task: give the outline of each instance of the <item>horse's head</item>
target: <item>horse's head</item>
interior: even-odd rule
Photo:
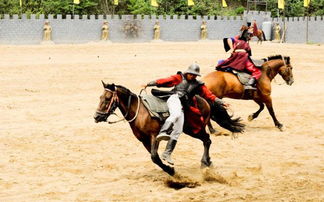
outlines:
[[[290,57],[284,57],[283,59],[282,57],[283,65],[279,68],[278,72],[282,77],[288,85],[292,85],[294,81],[292,70],[293,68],[290,63]]]
[[[117,90],[116,86],[113,84],[105,84],[102,80],[103,88],[104,86],[104,91],[102,95],[100,97],[100,101],[97,109],[94,116],[95,122],[103,122],[107,121],[108,117],[112,114],[113,114],[116,109],[118,105],[118,101]]]
[[[249,27],[245,25],[242,25],[240,29],[241,32],[245,31],[243,30],[248,30]]]

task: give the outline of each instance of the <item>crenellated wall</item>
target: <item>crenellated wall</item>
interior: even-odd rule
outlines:
[[[242,24],[256,20],[259,27],[262,27],[262,22],[267,21],[278,22],[283,29],[283,19],[271,18],[270,12],[249,11],[244,13],[243,17],[203,16],[143,16],[139,15],[135,16],[131,15],[116,16],[106,15],[91,16],[68,15],[64,16],[60,15],[55,16],[51,15],[46,16],[42,15],[37,16],[33,15],[28,16],[24,14],[20,16],[16,15],[11,16],[7,15],[2,15],[0,21],[0,44],[40,44],[42,41],[44,23],[47,19],[52,27],[52,39],[55,44],[68,43],[80,43],[95,42],[100,40],[102,23],[106,20],[109,22],[110,32],[110,41],[115,42],[148,42],[152,40],[154,23],[159,20],[161,28],[161,40],[166,41],[195,41],[199,40],[200,34],[200,27],[203,20],[206,20],[208,29],[208,39],[213,40],[221,40],[222,38],[237,35]],[[304,18],[286,18],[285,22],[287,29],[286,42],[297,43],[306,43],[306,28],[307,20]],[[321,17],[311,17],[308,22],[308,41],[315,43],[324,43],[324,19]],[[123,29],[127,22],[136,22],[139,28],[138,37],[127,37]]]

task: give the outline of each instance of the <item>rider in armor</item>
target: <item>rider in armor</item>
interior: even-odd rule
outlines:
[[[204,98],[211,103],[217,102],[215,103],[227,106],[222,100],[218,98],[210,91],[206,87],[203,82],[197,80],[196,77],[200,75],[200,67],[195,63],[191,65],[187,69],[184,73],[178,72],[177,74],[170,77],[149,82],[148,84],[144,85],[144,87],[148,86],[167,87],[173,87],[171,96],[168,98],[167,103],[169,109],[170,115],[165,122],[161,128],[159,133],[157,137],[157,141],[168,140],[165,150],[162,155],[162,159],[173,165],[173,162],[171,158],[171,154],[175,147],[178,139],[183,130],[184,120],[184,110],[191,110],[195,107],[194,109],[199,111],[198,107],[194,105],[193,99],[195,95],[199,95]]]
[[[255,86],[256,80],[258,80],[261,76],[261,70],[256,67],[252,61],[250,57],[252,54],[250,46],[248,42],[254,34],[247,30],[244,30],[241,35],[242,36],[237,36],[233,38],[226,38],[223,40],[224,44],[224,47],[226,52],[230,50],[232,52],[231,56],[227,59],[223,61],[219,62],[219,63],[216,67],[216,69],[228,68],[232,68],[241,71],[246,70],[250,72],[251,72],[252,76],[248,82],[248,84],[243,88],[247,89],[251,89],[256,90]]]

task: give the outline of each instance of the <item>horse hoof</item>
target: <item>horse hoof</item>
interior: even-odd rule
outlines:
[[[175,174],[175,172],[174,168],[172,168],[170,173],[169,174],[169,175],[174,176]]]
[[[280,125],[277,125],[277,127],[282,133],[284,130],[284,128],[282,124],[278,124]]]
[[[254,119],[253,116],[254,115],[249,115],[248,117],[248,121],[252,121]]]
[[[212,161],[210,161],[206,163],[201,163],[201,168],[200,166],[201,169],[208,168],[212,167],[213,166]]]
[[[175,174],[175,169],[173,167],[169,167],[169,165],[167,170],[165,170],[170,176],[174,176]]]

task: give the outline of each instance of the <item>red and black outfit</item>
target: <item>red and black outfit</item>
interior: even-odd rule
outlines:
[[[211,103],[215,103],[216,97],[202,82],[197,80],[191,81],[187,81],[182,73],[178,71],[178,73],[167,78],[159,79],[154,82],[155,83],[148,86],[167,87],[175,87],[171,92],[178,95],[184,110],[185,119],[186,127],[188,126],[194,134],[198,133],[203,125],[203,118],[199,109],[197,105],[197,101],[195,95],[199,95],[204,98]]]
[[[232,68],[240,71],[244,71],[245,69],[250,72],[251,72],[253,78],[258,79],[261,77],[261,70],[256,67],[251,60],[250,56],[252,55],[250,46],[248,42],[242,39],[242,37],[237,36],[233,38],[231,38],[233,43],[233,52],[229,58],[219,63],[216,67],[216,69],[225,68]]]

